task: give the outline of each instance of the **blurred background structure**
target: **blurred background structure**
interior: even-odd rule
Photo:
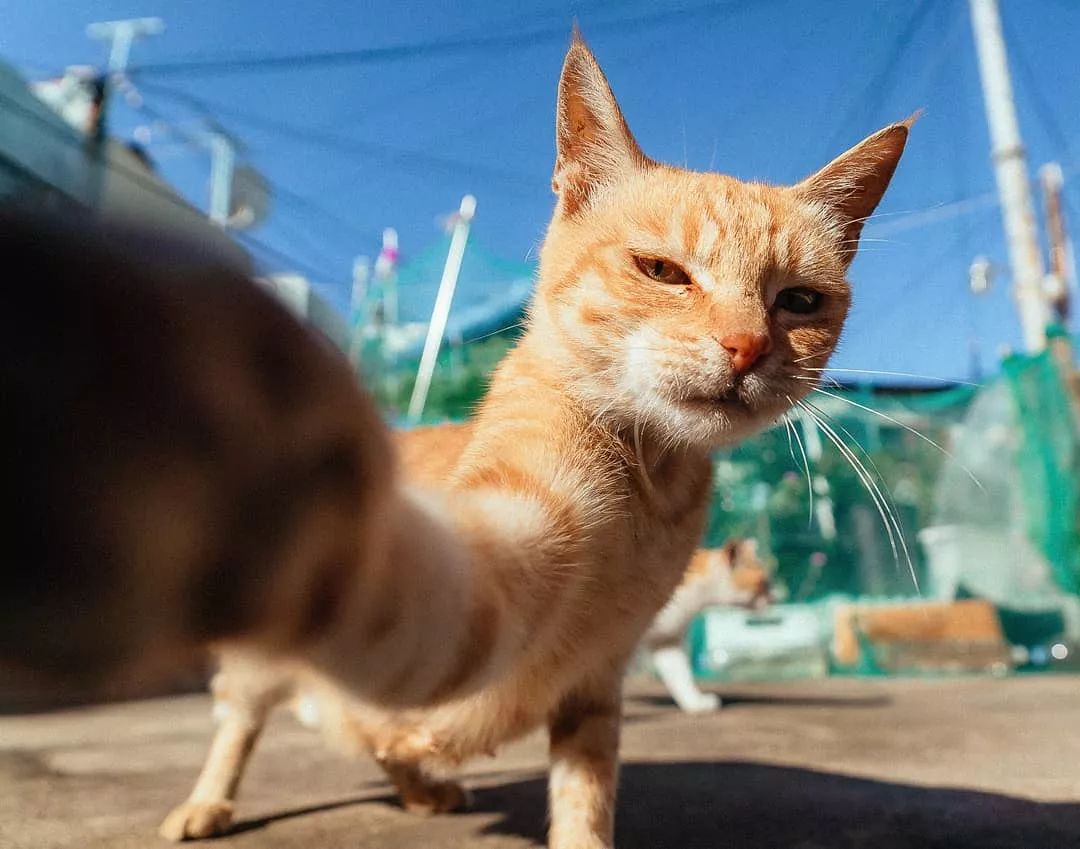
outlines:
[[[108,215],[154,218],[188,233],[262,280],[346,350],[392,420],[438,421],[465,417],[482,395],[487,376],[517,336],[534,280],[536,248],[549,213],[555,83],[573,17],[596,50],[642,147],[657,159],[777,182],[797,180],[878,127],[924,108],[903,164],[851,270],[856,302],[843,345],[810,403],[772,431],[717,457],[716,489],[705,545],[736,535],[756,536],[788,591],[788,603],[764,617],[719,610],[702,617],[690,640],[699,673],[726,677],[1066,668],[1080,649],[1080,456],[1077,382],[1070,310],[1077,286],[1070,236],[1080,218],[1080,65],[1072,60],[1080,34],[1080,5],[1066,1],[884,0],[627,3],[551,2],[451,4],[318,3],[287,10],[252,2],[99,2],[91,21],[60,0],[5,10],[0,53],[0,196],[95,207]],[[429,356],[431,386],[413,392],[439,289],[454,296]],[[452,212],[467,194],[479,198],[475,222]]]

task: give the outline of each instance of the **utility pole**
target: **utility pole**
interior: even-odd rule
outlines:
[[[1062,201],[1063,173],[1059,163],[1053,162],[1040,167],[1039,175],[1043,196],[1049,243],[1049,261],[1051,281],[1050,300],[1054,310],[1056,321],[1063,326],[1067,325],[1070,315],[1071,297],[1076,286],[1076,273],[1073,249],[1065,225]]]
[[[107,71],[112,74],[123,73],[126,69],[132,44],[136,38],[152,35],[157,35],[164,31],[164,23],[160,18],[154,17],[91,23],[87,27],[86,32],[89,37],[111,42]]]
[[[1045,348],[1048,311],[1043,291],[1044,271],[1038,240],[1025,154],[1020,135],[997,0],[969,0],[972,23],[976,44],[983,92],[992,145],[992,155],[1007,240],[1015,294],[1026,348],[1032,353]]]
[[[108,61],[106,71],[99,76],[97,84],[100,88],[99,102],[96,103],[98,123],[93,134],[100,138],[104,137],[105,112],[107,108],[110,83],[126,71],[132,45],[136,38],[159,34],[164,31],[164,23],[159,17],[142,18],[92,23],[87,26],[86,33],[89,38],[110,42]]]
[[[444,334],[467,242],[471,222],[475,214],[476,198],[472,195],[465,195],[460,203],[459,212],[455,217],[449,249],[433,310],[419,366],[408,409],[408,419],[414,423],[418,422],[423,412],[435,367],[439,348]]]
[[[1074,351],[1067,330],[1070,314],[1071,300],[1076,288],[1076,270],[1072,244],[1066,228],[1062,201],[1063,173],[1059,163],[1048,163],[1039,170],[1045,208],[1050,252],[1050,300],[1053,306],[1056,321],[1063,332],[1055,333],[1049,344],[1049,349],[1060,371],[1070,395],[1071,406],[1076,423],[1080,428],[1080,372],[1077,368]]]
[[[93,92],[89,125],[86,129],[88,148],[95,161],[91,194],[98,207],[103,203],[108,165],[105,145],[107,134],[107,114],[112,88],[122,77],[126,69],[132,44],[136,38],[162,33],[165,23],[159,18],[142,18],[136,19],[91,23],[86,27],[87,37],[110,42],[109,56],[106,70],[97,74],[91,83]]]

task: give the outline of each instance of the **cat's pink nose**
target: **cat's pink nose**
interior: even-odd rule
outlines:
[[[721,345],[732,355],[732,365],[735,372],[740,374],[750,369],[758,359],[771,349],[771,341],[769,335],[765,333],[734,333],[723,337],[720,341]]]

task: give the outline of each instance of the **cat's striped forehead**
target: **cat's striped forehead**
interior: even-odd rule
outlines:
[[[687,173],[666,169],[642,176],[636,185],[628,185],[615,196],[606,217],[623,215],[622,238],[629,250],[672,260],[684,266],[704,293],[710,293],[723,284],[764,285],[772,274],[828,276],[827,270],[840,270],[830,226],[816,211],[782,188],[754,183],[745,183],[722,175]]]

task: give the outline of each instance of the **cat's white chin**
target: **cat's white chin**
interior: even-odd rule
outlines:
[[[753,408],[738,400],[691,398],[667,401],[661,427],[670,433],[670,438],[675,442],[707,450],[734,445],[770,426],[784,410],[760,410]]]

